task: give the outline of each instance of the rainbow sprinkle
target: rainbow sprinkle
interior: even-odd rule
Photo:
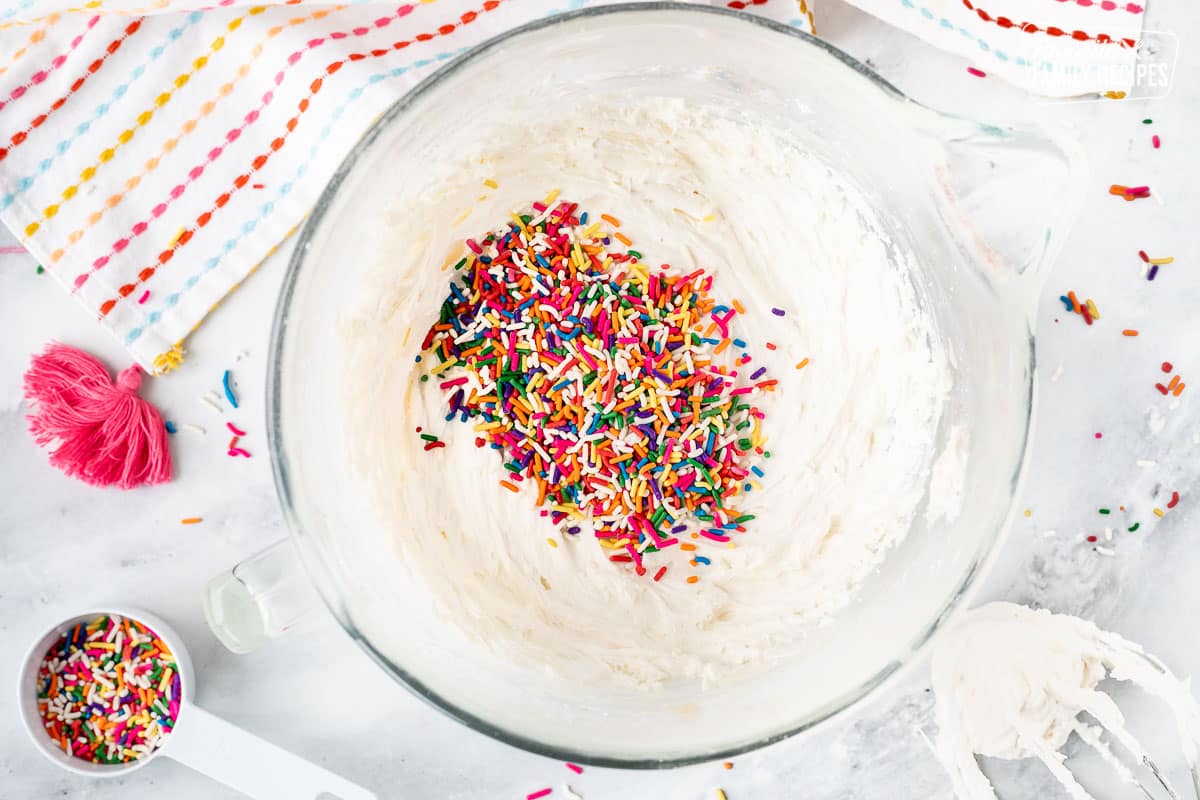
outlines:
[[[777,380],[739,374],[733,354],[717,358],[732,343],[746,345],[730,333],[738,311],[710,298],[714,278],[699,269],[684,275],[666,265],[654,270],[615,233],[616,219],[603,214],[589,222],[574,203],[554,203],[555,193],[478,241],[469,238],[437,320],[429,329],[419,357],[448,399],[447,420],[474,421],[476,447],[489,446],[500,454],[506,474],[499,484],[518,495],[526,485],[555,523],[587,521],[614,563],[630,563],[639,575],[647,574],[642,557],[675,546],[686,531],[724,544],[752,518],[733,509],[739,495],[749,490],[750,460],[763,453],[762,413],[754,396],[776,389]]]
[[[151,630],[135,620],[105,615],[67,631],[47,650],[37,674],[38,706],[48,735],[68,754],[93,763],[108,764],[124,763],[143,758],[159,747],[175,725],[179,710],[181,689],[177,666],[169,649]]]

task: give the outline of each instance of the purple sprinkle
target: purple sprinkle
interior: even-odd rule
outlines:
[[[782,309],[778,308],[772,308],[772,313],[777,316],[785,316],[786,312]]]
[[[1153,281],[1157,275],[1158,269],[1158,265],[1153,265],[1149,272],[1147,276],[1147,280]]]
[[[757,380],[761,375],[765,373],[766,369],[765,367],[761,367],[753,373],[750,378],[752,380]]]
[[[686,525],[679,525],[672,528],[671,531],[672,534],[676,534],[684,532],[688,529]]]
[[[581,528],[578,526],[572,526],[567,529],[568,534],[576,535],[581,532]]]

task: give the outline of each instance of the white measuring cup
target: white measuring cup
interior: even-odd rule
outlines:
[[[179,635],[161,619],[141,610],[111,607],[86,611],[62,621],[34,642],[25,656],[18,683],[18,708],[32,743],[51,761],[74,774],[103,778],[125,776],[161,756],[169,757],[257,800],[303,800],[310,797],[325,800],[377,800],[374,793],[251,734],[197,706],[193,701],[194,677],[191,661]],[[37,703],[37,680],[39,668],[49,647],[77,624],[84,624],[105,615],[137,621],[155,633],[174,655],[181,686],[180,706],[175,726],[159,748],[137,760],[122,764],[95,764],[67,754],[46,734]]]

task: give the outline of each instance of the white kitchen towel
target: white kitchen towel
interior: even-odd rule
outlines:
[[[416,0],[335,5],[301,0],[257,5],[231,0],[0,0],[0,218],[52,275],[108,328],[148,371],[163,373],[180,364],[185,336],[298,226],[343,157],[378,114],[428,74],[486,38],[533,19],[605,0]],[[855,4],[948,49],[970,54],[974,60],[1020,84],[1037,87],[1047,71],[1080,77],[1056,93],[1120,89],[1098,68],[1132,61],[1131,41],[1141,33],[1141,7],[1107,0],[854,0]],[[808,0],[709,0],[812,31]]]

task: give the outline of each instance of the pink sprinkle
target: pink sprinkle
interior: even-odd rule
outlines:
[[[730,537],[713,533],[707,530],[700,530],[700,535],[711,540],[721,542],[728,542]]]
[[[548,787],[527,795],[527,800],[537,800],[540,798],[545,797],[551,794],[552,789]]]
[[[564,765],[577,774],[582,774],[583,770],[581,766],[568,762]]]
[[[1102,437],[1102,433],[1100,432],[1096,432],[1095,434],[1095,438],[1097,439],[1101,439]]]
[[[1152,138],[1152,143],[1154,148],[1159,149],[1161,145],[1161,141],[1159,135],[1154,135]]]
[[[251,457],[251,453],[241,448],[236,447],[229,449],[228,456],[243,456],[247,458]]]
[[[150,291],[146,290],[143,295],[139,298],[138,303],[140,304],[144,304],[150,295]]]
[[[443,390],[455,387],[467,383],[468,379],[465,375],[454,379],[445,381],[439,384],[440,388]]]
[[[974,67],[968,67],[967,70],[968,73],[976,77],[986,77],[986,73]]]
[[[0,246],[0,254],[22,254],[27,252],[25,248],[19,245],[14,246]]]
[[[238,436],[245,436],[246,432],[239,429],[230,422],[227,422],[227,428],[234,434]]]

